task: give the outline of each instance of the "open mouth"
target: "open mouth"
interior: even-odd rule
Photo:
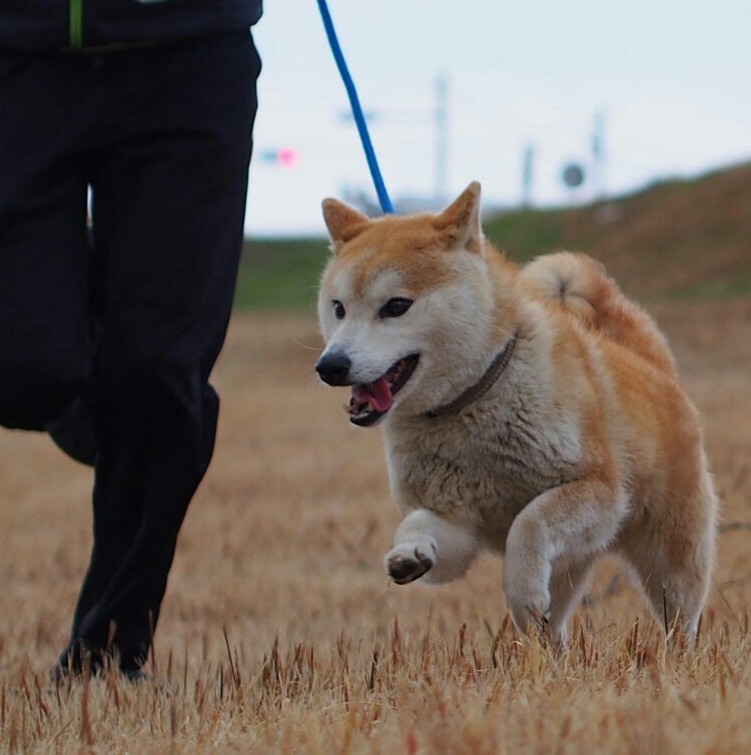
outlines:
[[[401,359],[391,366],[387,372],[375,381],[367,384],[357,384],[352,386],[352,395],[349,405],[345,407],[350,416],[350,421],[359,426],[368,426],[375,423],[391,408],[395,395],[401,390],[411,377],[419,361],[419,354],[413,354]]]

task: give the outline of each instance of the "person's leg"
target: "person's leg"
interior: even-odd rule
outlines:
[[[88,261],[85,232],[86,184],[84,157],[75,150],[93,110],[79,92],[86,84],[65,59],[0,52],[0,102],[5,103],[0,113],[0,322],[0,424],[8,427],[39,430],[65,410],[78,394],[89,370],[87,273]]]
[[[223,342],[231,306],[242,239],[252,127],[256,108],[255,82],[260,65],[249,34],[238,34],[119,56],[104,64],[119,67],[122,114],[113,126],[111,143],[102,153],[92,184],[95,249],[102,306],[101,335],[94,366],[97,455],[94,497],[94,548],[76,611],[71,643],[60,664],[80,663],[79,648],[91,650],[95,656],[112,641],[125,671],[139,667],[147,655],[151,632],[156,625],[179,530],[188,505],[212,456],[219,400],[207,380]]]
[[[97,448],[95,433],[95,423],[92,391],[93,387],[90,376],[76,398],[59,416],[45,425],[45,430],[58,447],[71,458],[88,466],[94,466],[96,458]],[[94,355],[99,338],[100,324],[100,315],[94,302],[89,296],[88,316],[89,320],[88,331],[88,354]],[[93,260],[93,251],[91,229],[87,227],[87,255]],[[91,294],[96,271],[90,264],[88,293]]]

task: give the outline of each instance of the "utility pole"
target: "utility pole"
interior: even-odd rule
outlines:
[[[595,199],[602,199],[605,195],[605,162],[604,145],[605,117],[602,111],[595,112],[592,142],[593,176],[593,181],[594,195]]]
[[[526,208],[531,206],[532,202],[533,177],[534,169],[534,159],[535,149],[533,144],[527,144],[524,150],[523,159],[522,186],[522,207]]]

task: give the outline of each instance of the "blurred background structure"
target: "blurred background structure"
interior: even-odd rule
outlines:
[[[659,180],[690,177],[751,158],[751,99],[745,94],[751,75],[748,36],[751,8],[739,0],[720,0],[710,5],[672,0],[657,3],[639,0],[617,8],[590,0],[576,0],[563,4],[543,0],[519,5],[480,0],[461,8],[448,0],[387,0],[372,4],[331,0],[330,9],[370,124],[385,181],[399,211],[429,208],[458,193],[470,180],[481,180],[489,207],[555,206],[633,191]],[[375,197],[354,126],[343,114],[349,108],[313,0],[287,0],[268,4],[264,18],[254,33],[264,61],[256,137],[257,158],[252,169],[247,231],[252,236],[321,234],[320,199],[332,194],[365,204]],[[582,173],[578,186],[565,183],[563,173],[575,165]]]

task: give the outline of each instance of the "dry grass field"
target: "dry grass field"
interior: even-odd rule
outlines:
[[[483,557],[464,581],[438,588],[390,585],[380,565],[399,517],[389,495],[379,432],[353,429],[340,407],[345,393],[319,386],[312,369],[320,342],[314,319],[300,315],[237,315],[214,379],[224,399],[217,454],[184,526],[150,666],[155,681],[131,685],[116,676],[51,686],[46,673],[64,643],[90,546],[89,471],[62,456],[44,436],[0,432],[0,753],[520,753],[747,753],[751,742],[751,358],[751,297],[708,303],[661,304],[655,313],[673,341],[688,388],[705,416],[707,446],[723,501],[718,570],[696,650],[690,654],[674,644],[666,649],[641,597],[619,575],[617,564],[603,563],[576,618],[571,646],[559,654],[539,640],[518,638],[509,621],[502,596],[500,560]]]

